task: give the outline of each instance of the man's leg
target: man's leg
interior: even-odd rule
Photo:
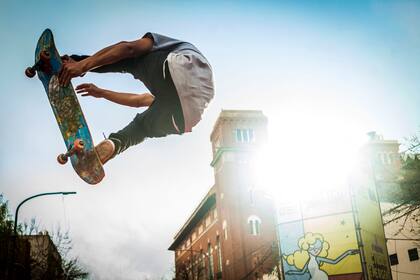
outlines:
[[[177,91],[171,77],[168,65],[165,68],[165,76],[163,76],[163,63],[168,63],[165,62],[168,52],[156,52],[146,56],[141,59],[153,60],[147,65],[151,65],[148,69],[156,80],[153,83],[154,86],[152,92],[155,96],[154,102],[147,110],[142,113],[137,115],[131,123],[121,130],[115,133],[111,133],[103,145],[103,149],[98,149],[98,153],[103,163],[132,146],[143,142],[145,138],[162,137],[172,134],[182,134],[184,131],[184,120],[182,110]],[[179,130],[178,132],[174,126],[174,120]],[[99,150],[105,150],[104,154]]]
[[[102,163],[104,163],[118,154],[125,151],[129,147],[136,145],[142,142],[147,138],[164,137],[170,134],[179,134],[173,125],[172,118],[172,110],[166,106],[159,103],[159,99],[155,101],[147,110],[140,114],[137,114],[135,118],[125,127],[116,133],[111,133],[108,138],[99,144],[96,148]]]

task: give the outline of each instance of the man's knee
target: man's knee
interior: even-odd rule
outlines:
[[[144,129],[144,133],[148,138],[164,137],[170,134],[176,134],[177,132],[175,128],[174,128],[170,119],[170,118],[166,111],[165,113],[159,114],[160,115],[152,114],[148,115],[143,118],[142,119],[142,128]]]

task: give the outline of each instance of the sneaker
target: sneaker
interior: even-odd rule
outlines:
[[[111,140],[107,139],[105,139],[96,146],[95,149],[97,153],[102,164],[104,164],[114,156],[115,150],[115,145]]]

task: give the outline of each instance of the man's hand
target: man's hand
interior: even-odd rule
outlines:
[[[103,89],[99,88],[93,84],[91,83],[83,83],[85,84],[81,84],[76,87],[76,91],[78,94],[82,93],[82,96],[92,96],[97,98],[101,98],[104,97],[106,91]]]
[[[70,57],[70,56],[66,54],[66,55],[61,56],[62,63],[63,63],[72,62],[70,63],[76,62],[75,60]]]
[[[67,86],[72,78],[80,76],[84,73],[83,69],[83,65],[82,62],[75,62],[74,60],[70,59],[64,59],[63,62],[62,67],[58,76],[59,82],[61,86]]]
[[[153,103],[154,99],[153,95],[149,93],[137,94],[116,92],[96,87],[94,84],[88,83],[87,83],[76,86],[76,91],[78,94],[82,93],[82,96],[92,96],[98,98],[104,98],[110,101],[121,105],[133,107],[144,107],[149,106]]]

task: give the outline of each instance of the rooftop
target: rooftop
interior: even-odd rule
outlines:
[[[210,139],[213,139],[213,135],[215,131],[215,129],[219,126],[222,121],[229,120],[260,120],[264,122],[267,122],[267,118],[263,113],[261,110],[222,110],[220,114],[213,127],[212,134],[211,132]]]
[[[215,205],[216,201],[215,187],[213,186],[208,192],[194,211],[182,227],[175,236],[173,242],[167,250],[175,250],[180,243],[186,238],[191,231],[197,224],[214,205]]]

